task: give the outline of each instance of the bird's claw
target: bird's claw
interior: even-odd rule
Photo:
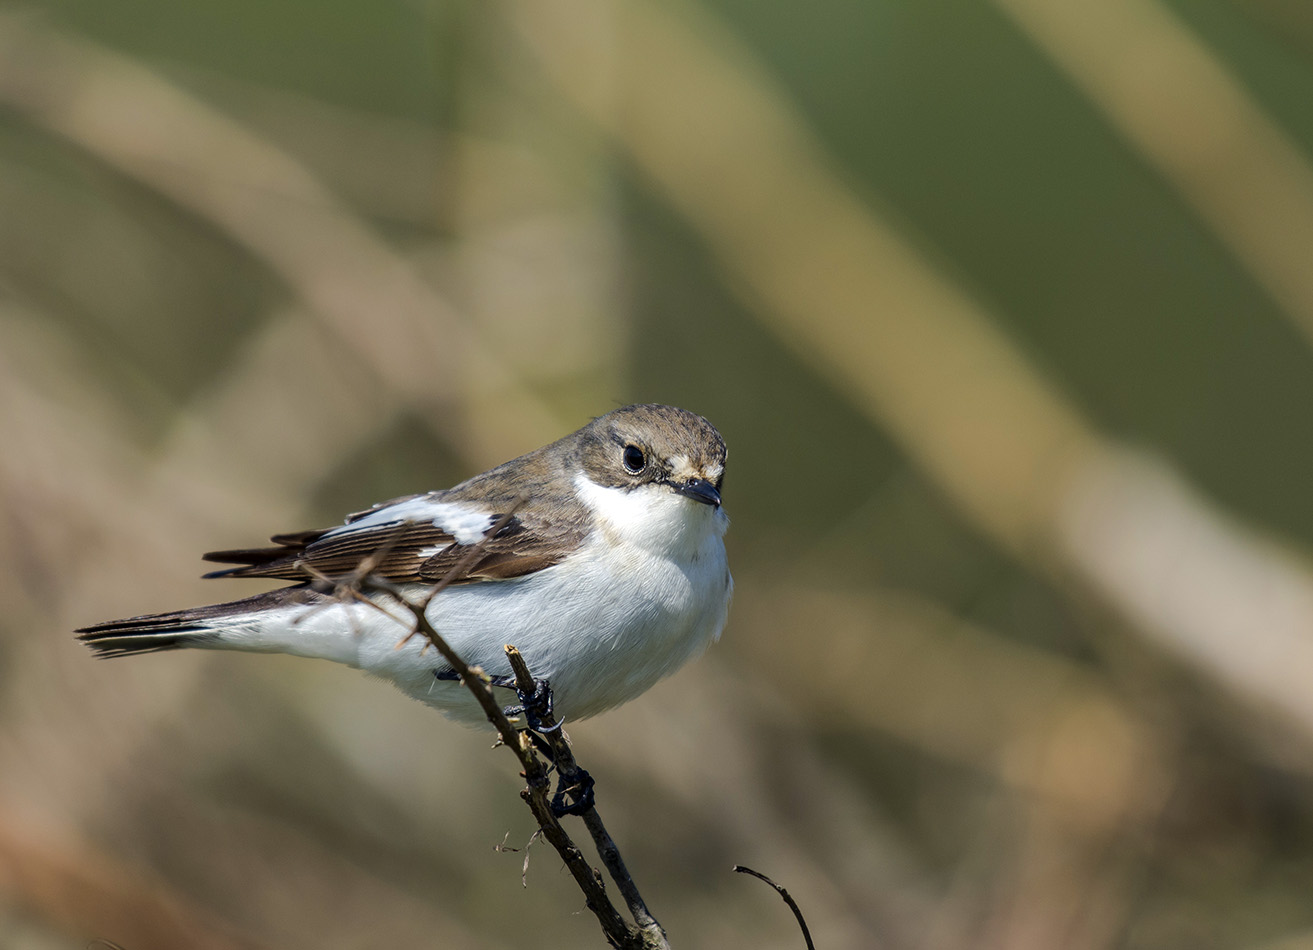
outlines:
[[[574,781],[572,785],[566,787],[564,775],[559,779],[557,789],[550,804],[552,810],[558,819],[567,815],[580,816],[595,806],[594,780],[586,770],[579,767],[573,777]],[[570,802],[566,801],[567,795],[574,799]]]
[[[544,725],[543,719],[554,718],[554,704],[552,692],[549,682],[545,679],[535,681],[535,690],[531,695],[511,684],[516,690],[519,704],[505,707],[504,714],[511,717],[523,714],[529,728],[535,732],[544,733],[555,732],[561,728],[562,722],[558,721],[549,726]]]
[[[503,712],[507,717],[524,716],[531,736],[540,751],[555,764],[550,745],[540,734],[557,732],[563,727],[563,721],[555,721],[553,695],[548,679],[537,680],[532,694],[520,690],[514,677],[499,675],[489,677],[489,685],[500,688],[515,689],[519,704],[504,707]],[[575,767],[568,780],[563,774],[558,780],[558,785],[549,805],[558,819],[568,815],[580,816],[595,806],[594,780],[586,770]],[[459,679],[451,669],[434,670],[434,677],[440,681]],[[552,726],[544,725],[543,719],[554,719]]]

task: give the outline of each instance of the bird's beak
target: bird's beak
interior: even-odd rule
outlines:
[[[717,488],[709,481],[703,478],[693,478],[682,482],[671,482],[672,488],[680,494],[716,508],[721,506],[721,495]]]

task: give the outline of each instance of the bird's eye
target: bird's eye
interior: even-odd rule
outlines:
[[[645,466],[646,462],[645,454],[642,449],[635,445],[631,444],[625,447],[623,452],[622,459],[625,469],[631,474],[637,474],[641,472]]]

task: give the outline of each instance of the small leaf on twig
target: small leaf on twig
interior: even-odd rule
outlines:
[[[522,868],[522,884],[523,888],[527,889],[527,874],[530,856],[530,850],[533,843],[542,833],[541,828],[532,834],[524,849],[525,853]]]

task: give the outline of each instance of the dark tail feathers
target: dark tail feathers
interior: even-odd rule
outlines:
[[[214,621],[317,598],[317,594],[305,587],[293,587],[271,591],[238,601],[105,622],[77,630],[78,639],[87,644],[98,657],[128,656],[188,647],[202,647],[219,639]]]

